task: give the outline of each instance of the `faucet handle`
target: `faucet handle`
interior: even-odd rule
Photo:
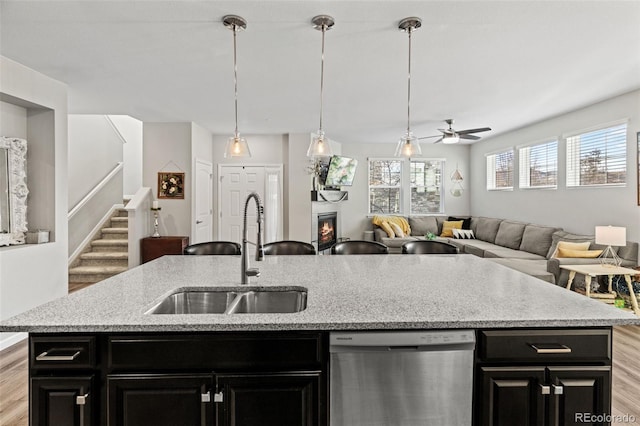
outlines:
[[[246,272],[246,276],[251,277],[258,277],[260,276],[260,272],[258,268],[249,268]]]

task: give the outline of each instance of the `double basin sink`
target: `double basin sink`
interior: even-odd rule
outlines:
[[[168,296],[145,313],[148,314],[232,314],[255,313],[293,313],[302,311],[306,308],[307,296],[307,289],[300,287],[296,288],[288,287],[263,287],[257,288],[243,287],[230,289],[181,289]]]

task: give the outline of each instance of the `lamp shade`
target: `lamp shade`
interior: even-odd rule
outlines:
[[[236,157],[252,157],[246,139],[241,137],[238,135],[228,139],[224,155],[225,158]]]
[[[626,246],[626,227],[602,226],[595,226],[595,240],[596,244],[604,245],[609,246]]]
[[[307,157],[313,158],[322,157],[332,156],[332,150],[329,141],[324,137],[324,133],[320,132],[317,136],[312,136],[310,144],[307,151]]]
[[[405,158],[413,157],[421,155],[421,148],[419,144],[418,140],[413,134],[409,132],[402,137],[399,141],[396,148],[395,155],[397,157],[407,157]]]

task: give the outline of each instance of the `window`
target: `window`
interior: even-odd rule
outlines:
[[[487,155],[487,190],[508,190],[513,189],[514,161],[514,149],[490,155]]]
[[[557,187],[557,154],[558,144],[557,140],[546,142],[524,147],[519,149],[519,188],[553,188]]]
[[[419,214],[424,214],[443,213],[443,200],[441,196],[442,186],[442,179],[443,161],[439,160],[412,160],[410,163],[410,214],[414,215]]]
[[[374,214],[397,214],[401,213],[401,192],[402,170],[403,160],[369,160],[369,213]]]
[[[566,137],[567,145],[567,187],[574,187],[600,185],[623,185],[626,181],[626,144],[627,124],[623,123]]]
[[[398,159],[369,159],[369,214],[404,214],[408,213],[414,215],[443,213],[442,180],[442,175],[444,168],[444,160],[438,159],[422,159],[418,160]]]

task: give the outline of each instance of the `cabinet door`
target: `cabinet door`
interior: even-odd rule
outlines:
[[[558,426],[592,424],[602,425],[607,423],[594,423],[585,420],[587,415],[596,417],[602,415],[604,419],[611,411],[611,366],[597,366],[587,367],[549,367],[551,390],[549,414],[550,418],[549,425]]]
[[[213,405],[210,392],[212,381],[212,375],[112,375],[107,377],[108,409],[108,425],[113,426],[198,426],[213,425]]]
[[[479,424],[485,426],[515,426],[544,425],[545,396],[543,396],[541,386],[544,382],[545,376],[545,367],[481,367],[479,380],[480,396],[478,400],[478,414]]]
[[[89,426],[93,424],[92,417],[92,377],[33,377],[31,381],[31,410],[30,417],[32,425],[45,426]]]
[[[320,402],[320,372],[299,373],[216,374],[216,387],[221,393],[222,401],[216,404],[217,410],[218,426],[311,426],[320,424],[319,414]]]

